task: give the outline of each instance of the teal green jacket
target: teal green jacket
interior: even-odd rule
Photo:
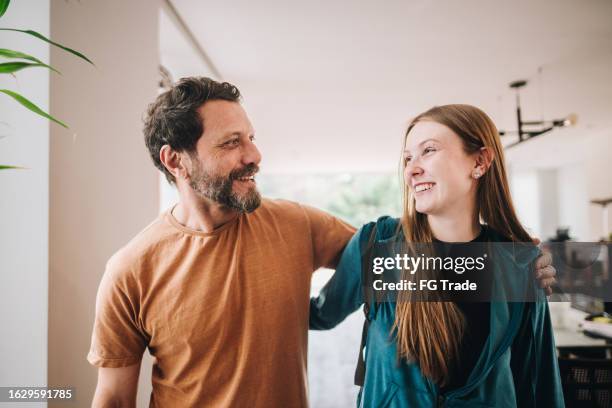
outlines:
[[[364,384],[359,392],[358,407],[397,408],[442,406],[454,407],[563,407],[564,403],[549,310],[543,291],[527,281],[534,279],[532,265],[538,254],[536,248],[532,246],[518,257],[516,253],[506,255],[512,257],[513,271],[521,279],[513,279],[512,284],[529,286],[538,300],[534,302],[505,302],[496,300],[485,304],[490,305],[490,334],[479,358],[464,386],[442,394],[436,384],[423,376],[418,366],[405,360],[398,361],[396,345],[392,335],[392,326],[395,319],[395,302],[379,302],[371,304],[369,310],[370,324],[366,340],[365,355],[366,368]],[[362,284],[361,249],[369,239],[375,222],[361,228],[349,242],[334,275],[316,298],[312,298],[310,303],[310,329],[324,330],[333,328],[364,303]],[[381,243],[398,237],[398,219],[382,216],[376,223],[376,242]],[[495,280],[503,280],[501,268],[494,268]]]

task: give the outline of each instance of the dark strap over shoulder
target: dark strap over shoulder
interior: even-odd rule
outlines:
[[[366,316],[363,326],[361,340],[361,345],[360,343],[358,358],[354,376],[354,384],[361,387],[364,385],[365,375],[365,357],[364,352],[365,344],[369,327],[369,321]]]
[[[376,241],[377,228],[375,223],[370,223],[364,227],[360,242],[362,287],[364,303],[363,308],[365,317],[363,326],[360,346],[354,378],[355,385],[359,386],[363,386],[365,377],[365,357],[364,352],[370,321],[370,311],[373,295],[371,290],[372,286],[372,275],[369,270],[372,263],[372,259],[374,255],[374,245]]]

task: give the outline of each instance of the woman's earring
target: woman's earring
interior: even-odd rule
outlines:
[[[473,177],[476,179],[480,178],[481,176],[481,174],[479,170],[477,170],[473,173]]]

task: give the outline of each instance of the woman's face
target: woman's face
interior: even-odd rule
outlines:
[[[412,191],[415,198],[417,211],[429,215],[440,215],[449,214],[459,208],[470,208],[470,200],[475,201],[476,191],[476,181],[472,176],[477,164],[476,154],[470,155],[465,152],[461,138],[449,128],[439,123],[425,120],[416,123],[407,136],[404,158],[405,167],[404,180],[407,187]]]

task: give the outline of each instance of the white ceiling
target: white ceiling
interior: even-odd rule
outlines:
[[[531,82],[521,95],[524,120],[557,119],[575,111],[580,117],[576,128],[558,130],[508,151],[509,159],[519,164],[549,166],[576,159],[576,142],[585,137],[612,137],[612,0],[528,0],[500,1],[494,0],[388,1],[342,0],[331,1],[241,0],[234,1],[170,0],[225,79],[236,84],[242,90],[246,108],[255,127],[263,156],[262,169],[269,173],[388,170],[396,170],[404,127],[409,118],[434,105],[450,103],[470,103],[483,108],[502,129],[515,129],[515,98],[507,83],[517,79],[527,79]],[[187,75],[211,75],[209,70],[163,12],[160,22],[161,61],[177,78]],[[556,157],[540,154],[551,149],[559,151]]]

